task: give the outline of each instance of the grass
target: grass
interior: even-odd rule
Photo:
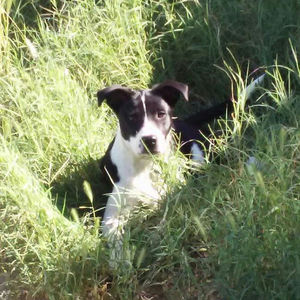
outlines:
[[[0,219],[0,298],[9,299],[152,299],[300,299],[299,225],[300,139],[299,125],[300,113],[299,19],[300,6],[297,1],[222,1],[146,1],[132,0],[99,2],[91,1],[52,1],[45,7],[41,1],[15,1],[1,1],[0,8]],[[162,182],[167,185],[167,192],[158,211],[142,208],[134,213],[126,230],[124,248],[128,259],[113,273],[108,266],[109,251],[99,231],[99,220],[93,217],[92,209],[84,209],[91,214],[82,214],[82,207],[98,207],[103,189],[97,163],[114,135],[117,120],[107,106],[97,107],[95,94],[99,88],[116,83],[138,88],[143,88],[167,78],[173,78],[188,83],[191,89],[191,101],[188,105],[178,104],[177,115],[185,115],[230,96],[237,101],[233,116],[212,124],[222,133],[210,147],[216,152],[218,163],[213,161],[199,168],[192,165],[175,152],[168,162],[160,161]],[[254,68],[268,67],[264,86],[250,100],[249,105],[243,105],[242,88],[248,80],[248,75]]]

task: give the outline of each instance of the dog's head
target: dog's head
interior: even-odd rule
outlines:
[[[135,91],[129,88],[116,85],[100,90],[97,94],[99,106],[106,99],[107,103],[116,114],[119,120],[120,130],[124,142],[133,153],[137,155],[149,154],[158,154],[163,153],[168,149],[169,141],[169,135],[172,123],[172,110],[182,94],[185,100],[188,100],[188,86],[182,83],[169,80],[155,86],[150,90]]]

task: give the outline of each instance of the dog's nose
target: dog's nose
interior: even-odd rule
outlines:
[[[148,150],[150,153],[154,153],[156,152],[157,138],[156,136],[145,136],[141,138],[142,142],[143,145],[147,153]]]

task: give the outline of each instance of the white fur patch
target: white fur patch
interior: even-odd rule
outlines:
[[[204,156],[203,152],[199,146],[195,141],[192,145],[191,149],[192,159],[194,161],[199,163],[203,163],[204,161]]]
[[[105,211],[102,224],[103,226],[103,232],[105,235],[113,233],[117,234],[121,232],[123,227],[126,222],[127,217],[123,217],[129,214],[129,211],[141,201],[149,203],[157,203],[159,196],[157,192],[153,187],[150,175],[153,163],[151,156],[147,155],[143,156],[143,155],[138,156],[131,151],[128,151],[128,141],[124,140],[119,129],[118,129],[116,137],[110,153],[112,162],[117,166],[118,170],[119,182],[115,183],[113,190],[109,197]],[[122,210],[122,218],[120,213]]]
[[[260,76],[252,82],[242,91],[241,96],[243,98],[248,99],[249,97],[253,92],[258,85],[260,85],[263,80],[264,80],[265,74],[264,74]]]

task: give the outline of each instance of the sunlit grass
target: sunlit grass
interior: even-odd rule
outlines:
[[[8,1],[0,5],[0,216],[0,283],[0,296],[3,289],[13,300],[25,293],[36,299],[125,299],[206,299],[210,297],[234,299],[300,299],[299,231],[300,149],[299,116],[299,21],[296,1],[242,3],[238,1],[153,1],[149,2],[128,0],[96,3],[92,1],[52,2],[44,8],[35,2]],[[158,209],[142,208],[135,211],[126,229],[124,240],[125,261],[115,272],[108,268],[107,260],[109,251],[99,231],[99,220],[95,217],[92,205],[96,208],[102,189],[101,175],[97,167],[97,161],[105,151],[114,134],[117,122],[107,105],[97,108],[96,90],[112,84],[121,84],[136,88],[145,88],[167,77],[180,80],[190,85],[191,104],[178,104],[176,114],[186,115],[230,96],[235,102],[234,112],[211,126],[218,131],[208,151],[213,151],[215,160],[199,167],[185,160],[176,149],[168,160],[161,159],[157,162],[159,173],[157,182],[166,192]],[[246,103],[243,88],[251,82],[248,76],[255,68],[265,66],[267,71],[264,84]]]

